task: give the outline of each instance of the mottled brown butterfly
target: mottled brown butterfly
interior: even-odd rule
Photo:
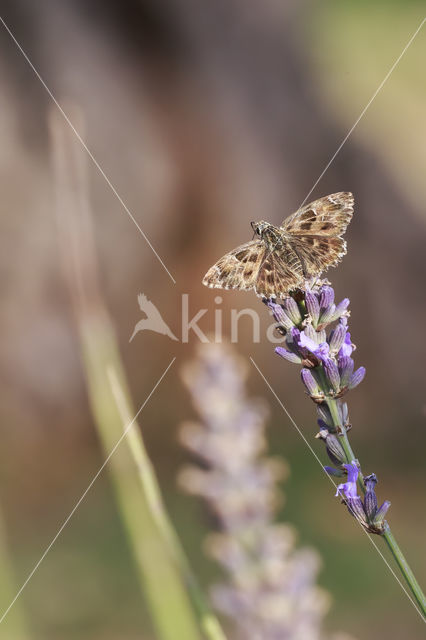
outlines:
[[[330,266],[335,266],[346,252],[346,242],[342,237],[352,217],[354,200],[350,192],[339,192],[319,199],[301,208],[285,220],[279,228],[264,221],[252,222],[251,225],[257,238],[238,247],[224,256],[207,271],[202,283],[210,287],[228,289],[255,290],[256,294],[267,298],[286,296],[289,291],[303,286],[305,281],[318,276]]]

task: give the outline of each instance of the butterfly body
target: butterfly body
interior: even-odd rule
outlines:
[[[252,222],[251,225],[257,238],[238,247],[221,258],[206,274],[202,283],[210,287],[229,289],[254,290],[258,295],[268,298],[286,296],[289,291],[303,286],[305,280],[319,275],[330,266],[335,266],[346,252],[346,243],[342,237],[351,219],[353,211],[353,195],[347,192],[340,192],[323,198],[303,207],[286,219],[279,228],[265,221]]]
[[[282,229],[262,220],[258,222],[252,222],[251,225],[255,234],[263,241],[266,247],[269,252],[282,248],[286,241],[286,233]]]

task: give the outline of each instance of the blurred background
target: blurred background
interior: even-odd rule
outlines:
[[[424,17],[423,2],[308,1],[172,0],[2,2],[2,17],[58,100],[73,100],[84,113],[87,144],[175,279],[175,285],[95,167],[90,166],[89,179],[102,290],[116,330],[135,405],[139,408],[173,356],[178,360],[144,410],[140,422],[171,515],[195,570],[205,586],[217,577],[218,568],[202,553],[202,539],[212,523],[201,502],[178,491],[175,475],[187,456],[177,442],[178,423],[194,414],[177,371],[193,353],[198,340],[192,333],[188,345],[143,331],[128,343],[140,314],[136,295],[142,291],[154,302],[175,334],[180,335],[182,293],[189,293],[190,316],[203,308],[210,310],[199,323],[205,333],[214,329],[214,308],[221,307],[227,334],[230,309],[252,307],[260,311],[264,331],[271,320],[253,294],[224,292],[219,306],[200,281],[208,267],[229,249],[251,238],[250,220],[265,219],[276,224],[298,207]],[[1,363],[0,491],[4,536],[7,541],[17,591],[103,461],[88,402],[69,292],[63,275],[53,199],[53,178],[47,118],[53,102],[5,29],[0,24],[0,111]],[[309,199],[344,189],[355,193],[356,213],[347,234],[349,252],[338,269],[328,272],[339,298],[350,297],[352,338],[357,345],[356,363],[367,367],[366,381],[349,397],[353,443],[366,471],[378,474],[378,498],[392,500],[389,521],[420,581],[425,583],[424,542],[424,466],[426,407],[424,375],[425,277],[426,126],[424,69],[426,30],[424,26]],[[317,548],[325,562],[319,581],[334,597],[326,625],[360,638],[423,638],[423,624],[382,559],[336,499],[312,455],[253,368],[249,382],[250,392],[271,404],[269,432],[271,451],[286,458],[291,470],[281,517],[298,527],[301,543]],[[33,637],[48,640],[129,640],[153,637],[106,471],[98,480],[19,598]],[[253,345],[250,319],[241,320],[239,354],[252,355],[308,438],[316,432],[313,406],[306,400],[296,368],[277,358],[267,340]],[[0,627],[0,637],[9,638],[6,619]],[[11,600],[4,595],[0,607],[3,612]]]

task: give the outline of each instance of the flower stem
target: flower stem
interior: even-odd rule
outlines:
[[[426,617],[426,600],[425,596],[399,546],[387,522],[385,524],[385,529],[383,536],[394,558],[406,580],[408,585],[424,616]]]
[[[385,521],[385,528],[382,536],[386,542],[400,570],[403,575],[412,594],[419,606],[424,617],[426,617],[426,599],[424,594],[400,548],[390,528],[389,524]],[[342,447],[345,453],[347,464],[357,459],[350,444],[345,425],[340,424],[340,420],[338,410],[337,400],[329,395],[324,374],[321,370],[319,378],[333,422],[333,424],[341,435],[341,441]],[[365,495],[365,486],[362,473],[358,473],[358,484]]]
[[[146,451],[142,432],[135,420],[136,411],[131,402],[129,387],[122,363],[117,340],[99,285],[86,167],[83,155],[76,150],[71,131],[53,110],[50,116],[52,140],[52,155],[57,191],[58,226],[65,271],[75,310],[89,399],[96,428],[105,453],[105,462],[93,479],[90,488],[108,461],[120,512],[133,555],[135,568],[145,595],[158,640],[175,640],[180,637],[189,640],[225,640],[225,635],[207,600],[197,582],[166,509],[155,473]],[[67,110],[74,122],[79,122],[80,113],[69,106]]]

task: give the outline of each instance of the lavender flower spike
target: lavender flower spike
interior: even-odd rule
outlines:
[[[192,463],[180,473],[180,482],[188,492],[202,496],[215,514],[220,531],[211,534],[207,540],[207,551],[223,568],[227,578],[211,590],[214,606],[231,619],[235,628],[229,637],[251,640],[308,640],[316,640],[325,636],[321,632],[321,621],[328,605],[328,595],[315,584],[320,561],[313,550],[296,548],[293,530],[287,525],[275,521],[276,510],[281,498],[278,482],[286,473],[284,462],[264,455],[266,413],[262,405],[246,396],[244,383],[247,372],[245,365],[230,349],[218,344],[204,344],[199,347],[197,360],[184,369],[183,376],[201,420],[198,424],[186,423],[181,430],[181,441],[200,460],[200,464]]]
[[[316,403],[318,423],[320,428],[319,438],[325,445],[326,451],[336,468],[325,467],[327,472],[337,476],[348,473],[347,481],[339,485],[338,494],[342,496],[349,511],[367,531],[384,537],[409,585],[414,596],[422,611],[426,612],[426,601],[420,588],[393,536],[385,517],[390,504],[387,500],[378,508],[374,490],[375,480],[373,475],[366,478],[359,477],[359,470],[354,461],[355,457],[348,438],[348,432],[351,428],[347,404],[341,398],[361,383],[365,375],[365,367],[358,367],[355,371],[352,356],[355,349],[348,326],[349,310],[349,299],[345,298],[336,305],[334,301],[334,292],[327,281],[316,281],[308,290],[300,289],[292,292],[278,304],[274,301],[263,300],[272,311],[278,325],[278,330],[285,338],[284,345],[276,349],[277,354],[290,361],[302,364],[302,380],[312,400]],[[365,500],[357,494],[357,483],[365,494]]]
[[[336,494],[342,497],[349,511],[368,532],[383,534],[385,525],[385,514],[390,505],[387,500],[378,508],[374,488],[377,481],[373,474],[359,482],[366,490],[364,502],[357,492],[359,469],[355,460],[347,464],[349,456],[344,437],[350,426],[347,405],[340,399],[344,394],[358,386],[365,376],[366,370],[362,366],[354,371],[354,362],[351,356],[355,348],[348,327],[348,301],[347,297],[335,306],[333,289],[329,285],[319,283],[311,289],[304,292],[304,305],[299,295],[286,297],[281,305],[271,300],[263,300],[271,310],[285,338],[285,346],[276,347],[275,352],[288,361],[302,364],[301,379],[311,398],[317,405],[319,432],[317,436],[324,442],[327,454],[336,468],[324,467],[329,474],[340,476],[347,472],[347,481],[339,485]]]

